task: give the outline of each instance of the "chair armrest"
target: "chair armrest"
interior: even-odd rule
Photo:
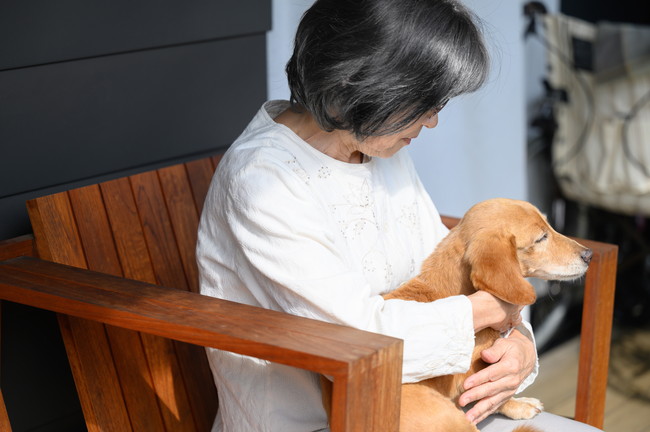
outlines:
[[[4,240],[0,240],[0,261],[21,256],[36,256],[34,237],[30,234]]]
[[[618,256],[618,246],[611,244],[576,238],[574,239],[593,251],[592,259],[585,277],[582,319],[580,338],[580,350],[575,415],[575,419],[598,428],[603,428],[604,420],[610,351]]]
[[[309,319],[178,290],[135,281],[28,257],[22,257],[0,262],[0,299],[198,345],[216,348],[308,370],[333,377],[332,431],[398,430],[403,341],[397,339],[352,328]]]

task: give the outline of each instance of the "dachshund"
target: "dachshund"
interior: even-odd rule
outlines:
[[[429,302],[453,295],[469,295],[481,289],[508,303],[519,305],[531,305],[536,299],[535,288],[524,278],[533,277],[548,280],[574,280],[584,275],[592,256],[591,250],[555,231],[536,207],[524,201],[499,198],[481,202],[472,207],[425,260],[418,275],[383,297],[387,299],[399,299]],[[441,376],[402,386],[400,421],[400,432],[479,432],[467,419],[457,403],[466,378],[487,366],[481,358],[481,351],[491,347],[501,333],[489,327],[475,334],[475,346],[469,371],[463,374]],[[512,419],[530,419],[543,410],[542,402],[533,398],[510,398],[496,411]],[[516,432],[531,432],[537,430],[529,426],[520,426]]]

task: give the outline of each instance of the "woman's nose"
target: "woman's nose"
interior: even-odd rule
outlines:
[[[436,113],[436,114],[428,116],[425,117],[422,123],[424,127],[431,129],[436,127],[438,123],[438,113]]]

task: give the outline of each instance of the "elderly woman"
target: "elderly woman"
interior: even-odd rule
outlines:
[[[518,325],[510,336],[499,340],[483,354],[491,366],[467,379],[460,404],[475,404],[465,413],[474,424],[483,420],[516,391],[530,385],[536,374],[536,352],[529,324],[520,322],[520,309],[483,292],[426,303],[386,300],[381,297],[417,273],[421,262],[447,233],[404,148],[425,128],[435,128],[439,112],[452,97],[479,89],[488,72],[488,55],[473,15],[455,0],[318,0],[304,15],[296,34],[294,52],[286,68],[292,100],[266,102],[220,162],[202,214],[197,252],[203,294],[404,338],[403,382],[414,382],[439,375],[465,372],[469,366],[476,331],[489,326],[500,330]],[[221,403],[214,431],[326,431],[328,421],[322,405],[318,378],[312,373],[213,349],[208,351]],[[563,430],[579,431],[581,426],[565,425]]]

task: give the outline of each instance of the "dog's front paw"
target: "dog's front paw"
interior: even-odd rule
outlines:
[[[537,398],[511,398],[502,405],[498,411],[500,413],[512,419],[528,419],[532,418],[543,411],[543,404]]]

